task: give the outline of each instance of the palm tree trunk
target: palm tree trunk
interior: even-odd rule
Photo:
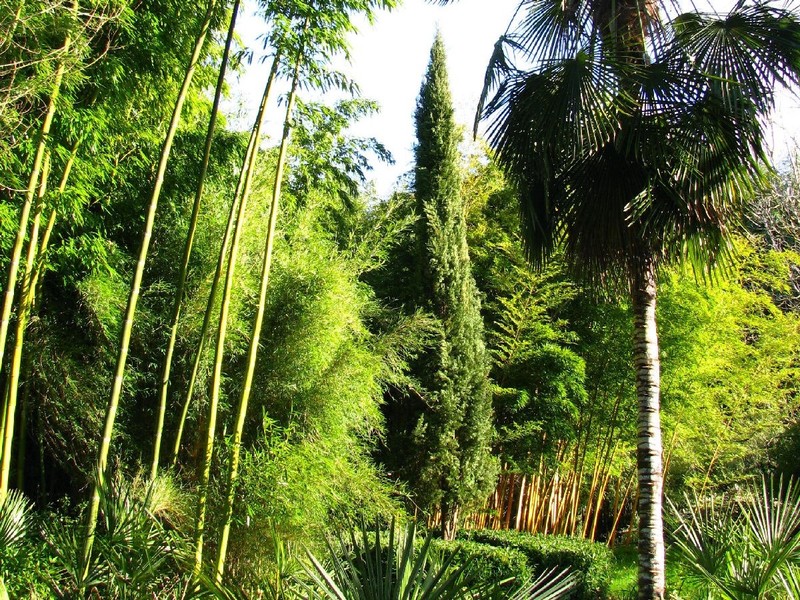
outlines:
[[[40,131],[33,165],[25,197],[20,213],[20,220],[12,252],[2,306],[0,310],[0,366],[3,361],[16,285],[20,260],[28,226],[28,222],[45,154],[46,147],[56,109],[56,105],[65,71],[65,61],[61,60],[56,71],[46,114]],[[68,54],[73,40],[68,32],[62,47],[62,54]],[[78,1],[74,0],[71,9],[75,14],[78,10]]]
[[[665,592],[665,557],[662,510],[663,471],[662,466],[662,441],[660,419],[660,367],[658,339],[656,325],[656,279],[653,259],[645,259],[634,279],[632,294],[634,321],[634,361],[638,402],[638,423],[637,462],[639,490],[639,502],[638,506],[639,528],[638,553],[639,557],[638,596],[639,600],[662,600]]]
[[[15,426],[16,409],[23,355],[24,335],[31,306],[34,264],[38,251],[38,239],[44,199],[50,167],[50,156],[46,153],[41,173],[37,204],[32,223],[25,268],[22,284],[22,300],[19,306],[17,318],[15,338],[7,385],[7,394],[4,408],[5,412],[2,448],[2,458],[0,462],[0,499],[5,498],[8,491]]]
[[[211,111],[197,188],[192,209],[175,296],[171,318],[170,336],[164,362],[160,387],[160,399],[156,430],[154,437],[154,447],[150,479],[155,479],[159,464],[172,360],[176,343],[178,327],[188,268],[193,245],[210,157],[217,116],[233,38],[240,4],[240,0],[235,0],[231,17]]]
[[[146,217],[141,246],[130,292],[125,316],[110,400],[107,404],[103,434],[99,448],[92,496],[87,513],[86,534],[83,551],[82,582],[88,574],[100,501],[98,487],[103,482],[115,420],[120,397],[135,313],[146,260],[150,244],[157,207],[169,157],[183,108],[204,43],[216,5],[218,0],[209,0],[208,7],[196,39],[195,44],[173,112],[160,155],[155,182]]]
[[[253,136],[253,144],[248,163],[245,167],[246,174],[234,230],[221,302],[220,313],[215,350],[214,366],[212,375],[208,425],[202,471],[197,502],[195,526],[195,552],[194,573],[199,574],[202,568],[202,560],[204,541],[207,499],[213,453],[218,404],[221,390],[222,372],[228,315],[233,288],[239,244],[244,225],[247,202],[256,168],[260,136],[266,114],[266,105],[279,64],[280,56],[276,54],[270,74],[266,84],[262,100],[263,111],[259,115],[254,127]]]
[[[260,294],[249,347],[247,367],[242,391],[238,407],[237,418],[229,463],[229,470],[224,521],[218,549],[215,578],[219,584],[222,580],[233,512],[239,463],[241,442],[255,369],[261,330],[263,322],[273,249],[279,202],[291,128],[291,117],[294,106],[302,57],[298,56],[295,66],[292,85],[288,98],[286,113],[274,183],[264,255],[262,264]]]

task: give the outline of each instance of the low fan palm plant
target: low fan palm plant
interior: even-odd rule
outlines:
[[[762,479],[760,485],[756,484],[735,497],[726,497],[700,502],[696,499],[682,511],[670,502],[674,524],[672,556],[684,565],[691,579],[712,597],[735,600],[774,598],[800,599],[800,487],[795,483]]]
[[[27,532],[29,516],[31,505],[25,496],[17,490],[11,490],[0,502],[0,600],[7,600],[9,596],[3,581],[4,570],[2,567],[8,563],[20,549]]]
[[[310,567],[307,572],[313,584],[305,584],[309,597],[331,600],[451,600],[500,597],[515,600],[554,600],[564,597],[575,585],[574,577],[565,571],[558,573],[548,571],[532,582],[526,582],[510,592],[503,585],[511,582],[476,583],[471,571],[471,559],[456,565],[456,552],[450,552],[440,555],[432,551],[430,535],[418,545],[416,526],[411,524],[398,534],[393,522],[388,533],[388,540],[384,541],[379,528],[370,533],[362,523],[360,530],[352,529],[348,540],[340,536],[335,543],[328,542],[329,568],[309,552]]]
[[[50,584],[57,597],[77,597],[82,589],[105,597],[122,599],[161,598],[165,599],[210,597],[226,599],[237,598],[236,593],[217,585],[205,571],[192,577],[193,554],[186,539],[173,528],[174,522],[182,522],[180,493],[172,480],[161,475],[145,485],[140,476],[129,481],[120,476],[103,481],[98,485],[100,521],[88,567],[84,571],[82,529],[78,521],[68,525],[59,519],[45,526],[44,535],[59,571]]]
[[[31,506],[27,498],[19,490],[11,490],[0,502],[0,557],[18,547],[26,533],[28,522],[28,516]]]

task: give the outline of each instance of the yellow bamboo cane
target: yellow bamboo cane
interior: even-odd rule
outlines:
[[[272,260],[275,232],[281,192],[281,187],[288,151],[288,144],[291,131],[291,120],[302,63],[302,50],[296,60],[292,84],[287,103],[286,113],[274,183],[261,274],[261,282],[258,305],[252,331],[245,376],[237,413],[237,418],[229,463],[229,473],[223,525],[219,543],[215,573],[216,580],[221,583],[223,575],[233,513],[242,437],[254,375],[266,303],[266,297]]]

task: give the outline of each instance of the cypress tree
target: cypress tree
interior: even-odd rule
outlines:
[[[492,430],[491,398],[488,377],[489,361],[485,347],[479,297],[472,274],[466,238],[464,206],[460,191],[458,142],[459,132],[455,122],[447,75],[445,53],[441,37],[437,34],[431,52],[430,61],[418,100],[415,117],[417,137],[415,179],[416,212],[418,216],[416,253],[417,263],[416,305],[434,316],[438,322],[434,342],[419,364],[417,375],[424,388],[425,408],[415,430],[419,463],[418,479],[415,485],[418,501],[428,509],[438,507],[441,511],[442,534],[447,539],[453,539],[462,507],[487,497],[494,483],[496,464],[490,453]]]

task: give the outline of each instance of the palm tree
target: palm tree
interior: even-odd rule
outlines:
[[[775,84],[796,85],[800,66],[800,23],[792,12],[762,3],[749,6],[740,1],[727,16],[685,13],[656,0],[535,0],[522,3],[510,30],[497,42],[487,73],[480,117],[488,122],[488,137],[500,163],[517,186],[526,249],[533,264],[542,266],[558,246],[577,274],[606,290],[628,292],[634,315],[634,360],[639,410],[637,456],[639,480],[639,598],[664,598],[664,552],[662,514],[662,456],[659,389],[659,356],[655,317],[657,272],[663,264],[686,259],[701,273],[728,253],[728,235],[737,222],[742,203],[760,183],[767,169],[763,128],[764,119],[772,107]]]

